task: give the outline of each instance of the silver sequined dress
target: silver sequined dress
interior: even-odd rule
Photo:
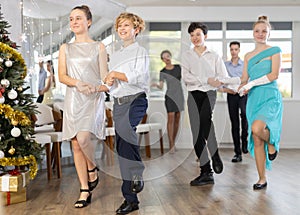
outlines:
[[[77,91],[76,87],[67,86],[65,96],[63,116],[63,140],[69,140],[74,137],[80,131],[88,131],[95,135],[99,139],[105,139],[105,105],[104,103],[105,97],[104,93],[94,93],[89,95],[85,95]],[[99,42],[90,42],[88,43],[71,43],[66,45],[66,63],[68,76],[96,86],[100,84],[101,79],[100,75],[99,54]],[[93,147],[87,146],[81,146],[82,149],[87,149],[86,154],[92,153]]]

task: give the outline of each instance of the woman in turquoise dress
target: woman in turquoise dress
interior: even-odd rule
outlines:
[[[272,47],[266,43],[270,34],[271,26],[266,16],[260,16],[253,26],[253,35],[255,42],[255,49],[245,55],[243,73],[241,78],[236,77],[223,80],[220,81],[225,84],[241,84],[238,91],[241,96],[247,94],[248,94],[248,99],[246,109],[246,114],[249,127],[248,136],[248,149],[251,155],[255,157],[256,165],[258,173],[259,179],[253,186],[253,190],[260,190],[267,187],[266,168],[271,170],[271,161],[275,159],[279,150],[279,146],[282,124],[282,113],[283,109],[282,102],[282,98],[277,85],[276,79],[278,79],[281,65],[281,51],[279,47]]]
[[[248,149],[251,155],[255,157],[257,170],[259,177],[258,181],[253,186],[253,190],[259,190],[267,187],[267,181],[265,171],[266,168],[271,170],[271,161],[275,159],[278,152],[282,125],[282,112],[283,110],[281,94],[278,88],[276,80],[279,75],[281,64],[281,49],[275,46],[271,48],[267,43],[270,33],[271,27],[266,16],[260,16],[253,26],[253,34],[256,45],[254,50],[246,54],[243,74],[241,78],[241,82],[242,84],[239,90],[240,95],[248,93],[248,99],[246,109],[246,113],[249,126]]]

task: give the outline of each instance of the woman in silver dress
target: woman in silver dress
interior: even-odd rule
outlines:
[[[70,27],[75,36],[75,42],[64,44],[60,47],[59,54],[59,81],[67,86],[65,97],[63,119],[63,140],[71,140],[73,149],[74,159],[75,165],[80,183],[80,195],[79,199],[75,204],[75,208],[81,208],[87,206],[91,201],[91,192],[98,184],[98,170],[95,160],[95,144],[94,137],[101,139],[105,139],[105,120],[104,116],[105,110],[104,101],[105,97],[103,92],[108,90],[104,84],[99,86],[99,82],[107,75],[107,54],[104,45],[100,42],[92,40],[88,34],[88,30],[92,23],[92,14],[87,6],[84,5],[73,8],[70,14]],[[97,89],[94,87],[98,85]]]

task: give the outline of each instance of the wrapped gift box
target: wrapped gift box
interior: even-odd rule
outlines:
[[[18,203],[27,201],[26,200],[26,195],[27,195],[26,191],[26,187],[23,188],[22,188],[17,192],[1,192],[1,201],[0,201],[2,205],[9,205]]]
[[[22,172],[18,175],[11,175],[7,173],[2,173],[0,176],[0,191],[7,192],[17,192],[29,184],[30,177],[29,175],[29,171],[25,171],[27,172]]]

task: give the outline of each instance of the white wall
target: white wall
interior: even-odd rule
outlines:
[[[2,17],[3,16],[5,21],[8,21],[11,26],[8,30],[10,34],[9,33],[9,38],[13,41],[17,43],[17,45],[20,45],[20,37],[22,32],[21,21],[21,12],[20,1],[18,0],[4,0],[6,1],[1,1],[1,12],[3,13]]]
[[[284,100],[284,106],[283,119],[281,141],[281,148],[300,148],[299,139],[299,128],[300,116],[299,111],[300,105],[300,101],[290,100]],[[216,104],[213,118],[215,126],[216,132],[217,140],[221,147],[233,147],[231,133],[231,125],[228,112],[227,102],[224,100],[218,100]],[[164,127],[163,131],[164,135],[164,147],[168,149],[168,142],[166,126],[167,120],[167,115],[164,104],[164,100],[161,98],[149,98],[148,118],[150,122],[160,122]],[[192,138],[190,128],[187,107],[182,114],[181,126],[179,130],[178,138],[175,145],[179,148],[192,148]],[[158,142],[158,134],[152,131],[151,136],[151,143],[154,148],[159,147]]]
[[[300,61],[298,60],[300,56],[300,18],[299,14],[300,6],[290,7],[273,7],[128,7],[127,11],[139,14],[148,22],[155,21],[165,22],[169,21],[182,22],[182,44],[186,44],[189,39],[186,29],[189,22],[194,21],[208,22],[213,21],[255,21],[259,15],[263,14],[269,16],[270,21],[293,21],[293,63],[293,98],[284,100],[283,126],[281,140],[281,148],[300,148],[299,140],[300,136],[300,132],[298,122],[300,122],[300,114],[298,113],[300,108],[300,71]],[[223,147],[232,147],[232,144],[224,144],[232,141],[230,129],[231,127],[226,101],[217,101],[214,114],[214,119],[216,130],[217,139]],[[150,99],[149,112],[150,120],[160,122],[166,126],[167,117],[162,99]],[[192,142],[187,111],[187,108],[183,115],[180,133],[178,138],[179,148],[188,148],[192,147]],[[151,134],[151,142],[158,140],[156,134]],[[169,147],[165,129],[165,147]],[[183,51],[187,47],[183,47]]]

